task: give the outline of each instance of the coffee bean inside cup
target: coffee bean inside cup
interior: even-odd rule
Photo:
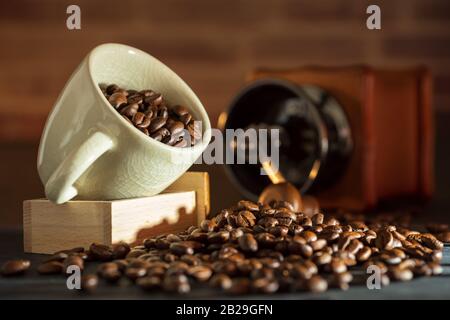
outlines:
[[[187,147],[194,146],[201,138],[201,123],[195,120],[187,107],[179,105],[169,106],[161,93],[158,93],[150,89],[141,90],[127,89],[122,88],[115,84],[106,84],[102,83],[98,85],[105,97],[114,109],[122,115],[124,119],[144,134],[158,141],[170,146],[177,147]]]

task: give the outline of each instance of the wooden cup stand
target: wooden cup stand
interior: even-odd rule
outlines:
[[[209,186],[209,177],[207,172],[187,172],[176,181],[162,193],[151,197],[108,201],[90,201],[74,200],[61,205],[56,205],[45,199],[24,200],[23,207],[24,251],[30,253],[50,254],[60,250],[76,247],[87,247],[94,242],[109,245],[122,241],[134,244],[139,243],[145,238],[167,233],[172,233],[182,231],[192,225],[198,225],[208,214],[210,209]]]

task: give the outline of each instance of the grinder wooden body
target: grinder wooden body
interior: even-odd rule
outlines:
[[[374,207],[382,200],[399,197],[412,197],[426,199],[432,195],[434,182],[433,166],[434,162],[434,135],[431,100],[431,76],[426,68],[420,67],[401,70],[390,70],[378,69],[366,66],[332,68],[322,67],[308,67],[285,70],[260,69],[253,72],[248,76],[248,81],[265,78],[275,78],[288,80],[298,85],[311,84],[324,88],[339,101],[348,117],[354,142],[354,147],[349,164],[344,175],[331,187],[317,194],[322,206],[360,209]]]

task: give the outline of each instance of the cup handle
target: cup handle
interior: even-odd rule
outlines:
[[[73,150],[62,162],[51,176],[45,185],[45,193],[47,198],[51,201],[57,204],[61,204],[66,202],[75,197],[78,193],[77,189],[73,185],[87,169],[102,155],[113,147],[113,140],[103,132],[98,131],[93,134],[76,149]]]

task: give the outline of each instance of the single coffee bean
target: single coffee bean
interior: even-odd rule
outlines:
[[[81,272],[84,268],[84,261],[81,257],[74,255],[69,255],[67,259],[63,261],[63,271],[66,272],[67,272],[69,268],[74,266],[78,267]]]
[[[245,234],[238,239],[239,247],[245,252],[256,252],[258,249],[258,243],[253,236],[254,235],[249,234]]]
[[[228,288],[227,292],[234,295],[242,295],[247,293],[250,291],[251,285],[249,279],[245,278],[236,278],[232,280],[232,285]]]
[[[272,293],[276,292],[279,288],[279,285],[277,280],[270,278],[259,278],[252,281],[251,286],[253,290],[259,293]]]
[[[377,232],[377,237],[375,240],[375,244],[378,249],[383,250],[388,250],[393,248],[394,240],[393,236],[390,231],[384,230],[383,230],[378,233]]]
[[[161,117],[157,117],[152,120],[148,128],[148,129],[150,133],[154,133],[158,130],[162,128],[165,124],[166,123],[166,119]]]
[[[136,280],[136,284],[141,288],[148,291],[152,291],[157,290],[161,288],[162,282],[160,277],[152,276],[149,276],[145,277],[139,278]]]
[[[134,104],[138,105],[141,105],[143,101],[143,98],[141,94],[137,93],[133,94],[129,94],[127,98],[127,103],[130,105]]]
[[[237,203],[237,205],[238,209],[242,210],[246,210],[251,212],[255,212],[259,211],[259,205],[251,201],[246,200],[242,200]]]
[[[152,93],[154,94],[147,95],[144,100],[145,103],[149,105],[153,105],[157,106],[161,104],[163,102],[163,98],[161,94],[157,93]]]
[[[133,258],[137,258],[145,254],[146,254],[146,250],[133,248],[133,250],[132,248],[128,254],[127,254],[126,258],[129,259]],[[165,242],[167,245],[168,248],[169,244],[166,240]],[[105,260],[100,260],[103,261],[110,261],[107,259]]]
[[[192,277],[198,281],[203,282],[207,281],[211,276],[212,274],[212,270],[209,268],[205,266],[196,266],[189,268],[187,271],[188,275]]]
[[[309,279],[305,283],[308,290],[315,293],[318,293],[326,291],[328,287],[328,284],[326,280],[319,276],[315,275],[316,276],[313,276]]]
[[[182,116],[189,113],[188,109],[185,107],[180,105],[176,105],[173,109],[174,113],[178,116]]]
[[[186,114],[185,114],[181,116],[179,116],[179,119],[185,126],[189,124],[189,123],[192,119],[192,115],[188,113]]]
[[[221,290],[226,290],[230,288],[232,284],[232,280],[231,279],[228,275],[224,274],[216,274],[209,280],[209,284],[213,287],[223,289]]]
[[[394,267],[390,268],[388,273],[389,277],[395,280],[400,281],[408,281],[412,279],[413,278],[413,274],[411,270],[407,269],[402,269],[397,267]]]
[[[113,93],[108,99],[108,100],[113,107],[117,109],[120,105],[127,103],[127,97],[121,92],[115,92],[117,93]]]
[[[427,247],[434,250],[442,250],[443,248],[443,243],[436,238],[436,237],[430,234],[423,234],[421,238],[421,242]]]
[[[98,285],[98,278],[97,276],[93,274],[88,274],[90,275],[83,275],[81,278],[81,288],[83,291],[91,293],[91,292],[95,291]]]
[[[31,264],[29,260],[11,260],[6,262],[1,266],[0,273],[3,276],[15,276],[24,274],[29,268],[30,268]]]
[[[96,243],[91,244],[91,245],[89,249],[91,255],[95,260],[102,261],[109,261],[113,259],[112,249],[108,246]]]
[[[125,272],[126,277],[133,281],[139,278],[146,276],[147,272],[147,269],[142,267],[128,267]]]
[[[167,276],[164,278],[163,285],[163,289],[166,291],[181,294],[185,294],[189,292],[190,292],[191,288],[189,284],[188,280],[185,275],[170,275],[172,276]]]
[[[144,113],[141,112],[137,112],[133,115],[132,120],[133,124],[137,126],[138,125],[142,124],[143,120],[144,122],[145,117]],[[146,127],[145,125],[144,129]]]
[[[124,259],[130,251],[130,247],[127,243],[121,242],[112,246],[112,259]]]
[[[63,263],[58,261],[49,261],[43,263],[39,265],[37,269],[38,273],[43,275],[56,274],[62,274],[64,267]]]
[[[178,121],[174,121],[167,125],[167,129],[169,130],[171,135],[175,135],[179,133],[184,129],[184,125],[182,122]]]
[[[217,232],[213,232],[208,235],[208,241],[211,243],[224,243],[228,241],[230,237],[230,232],[226,231],[219,231]]]
[[[313,215],[311,219],[311,220],[314,226],[315,225],[323,224],[324,219],[324,215],[322,213],[318,213],[314,215]]]
[[[372,253],[371,247],[365,246],[359,250],[356,255],[356,257],[357,261],[362,262],[367,261],[370,257]]]
[[[105,86],[106,86],[105,90],[108,95],[110,95],[114,93],[115,91],[121,89],[115,84],[111,84],[109,85],[103,84],[99,87],[101,88]]]

